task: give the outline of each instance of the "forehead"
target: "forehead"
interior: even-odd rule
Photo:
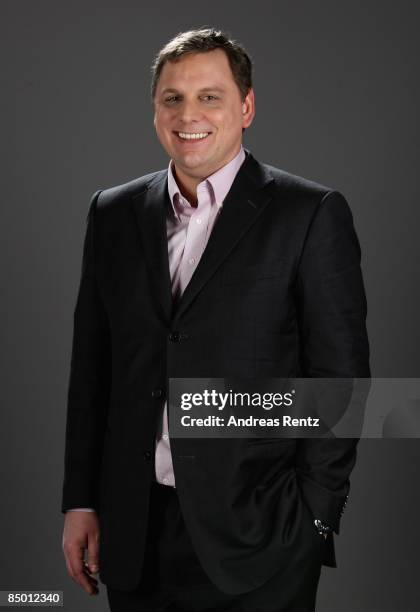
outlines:
[[[184,85],[196,84],[198,86],[236,84],[234,79],[226,53],[221,48],[207,52],[197,53],[189,53],[175,61],[167,61],[164,65],[161,72],[158,84],[158,89],[171,86],[179,89]]]

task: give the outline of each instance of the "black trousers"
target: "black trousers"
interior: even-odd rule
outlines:
[[[308,557],[305,563],[299,565],[298,571],[295,567],[275,575],[260,587],[244,595],[232,595],[221,592],[209,579],[200,564],[194,550],[183,520],[176,492],[173,488],[153,483],[151,496],[150,519],[143,572],[138,587],[132,591],[123,591],[107,587],[107,594],[111,612],[181,612],[190,611],[213,612],[314,612],[316,595],[321,569],[321,556]]]

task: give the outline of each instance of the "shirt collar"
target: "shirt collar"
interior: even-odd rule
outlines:
[[[197,188],[208,183],[211,187],[215,199],[211,202],[221,209],[224,200],[231,187],[236,175],[246,156],[242,144],[239,151],[233,159],[200,183]],[[177,183],[174,176],[172,167],[173,163],[171,158],[168,168],[168,192],[170,197],[172,208],[175,216],[179,221],[179,214],[176,207],[175,199],[182,197]]]

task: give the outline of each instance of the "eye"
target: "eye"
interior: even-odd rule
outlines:
[[[216,96],[209,94],[210,95],[205,95],[204,98],[205,99],[209,101],[213,101],[218,99],[217,96]]]
[[[170,96],[166,98],[165,97],[165,102],[170,103],[172,103],[178,100],[179,98],[179,96],[172,95],[174,96]]]

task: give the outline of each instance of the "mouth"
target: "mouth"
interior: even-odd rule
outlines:
[[[189,132],[175,131],[173,132],[176,136],[177,141],[184,143],[189,143],[187,144],[203,142],[204,140],[208,139],[212,132]]]

